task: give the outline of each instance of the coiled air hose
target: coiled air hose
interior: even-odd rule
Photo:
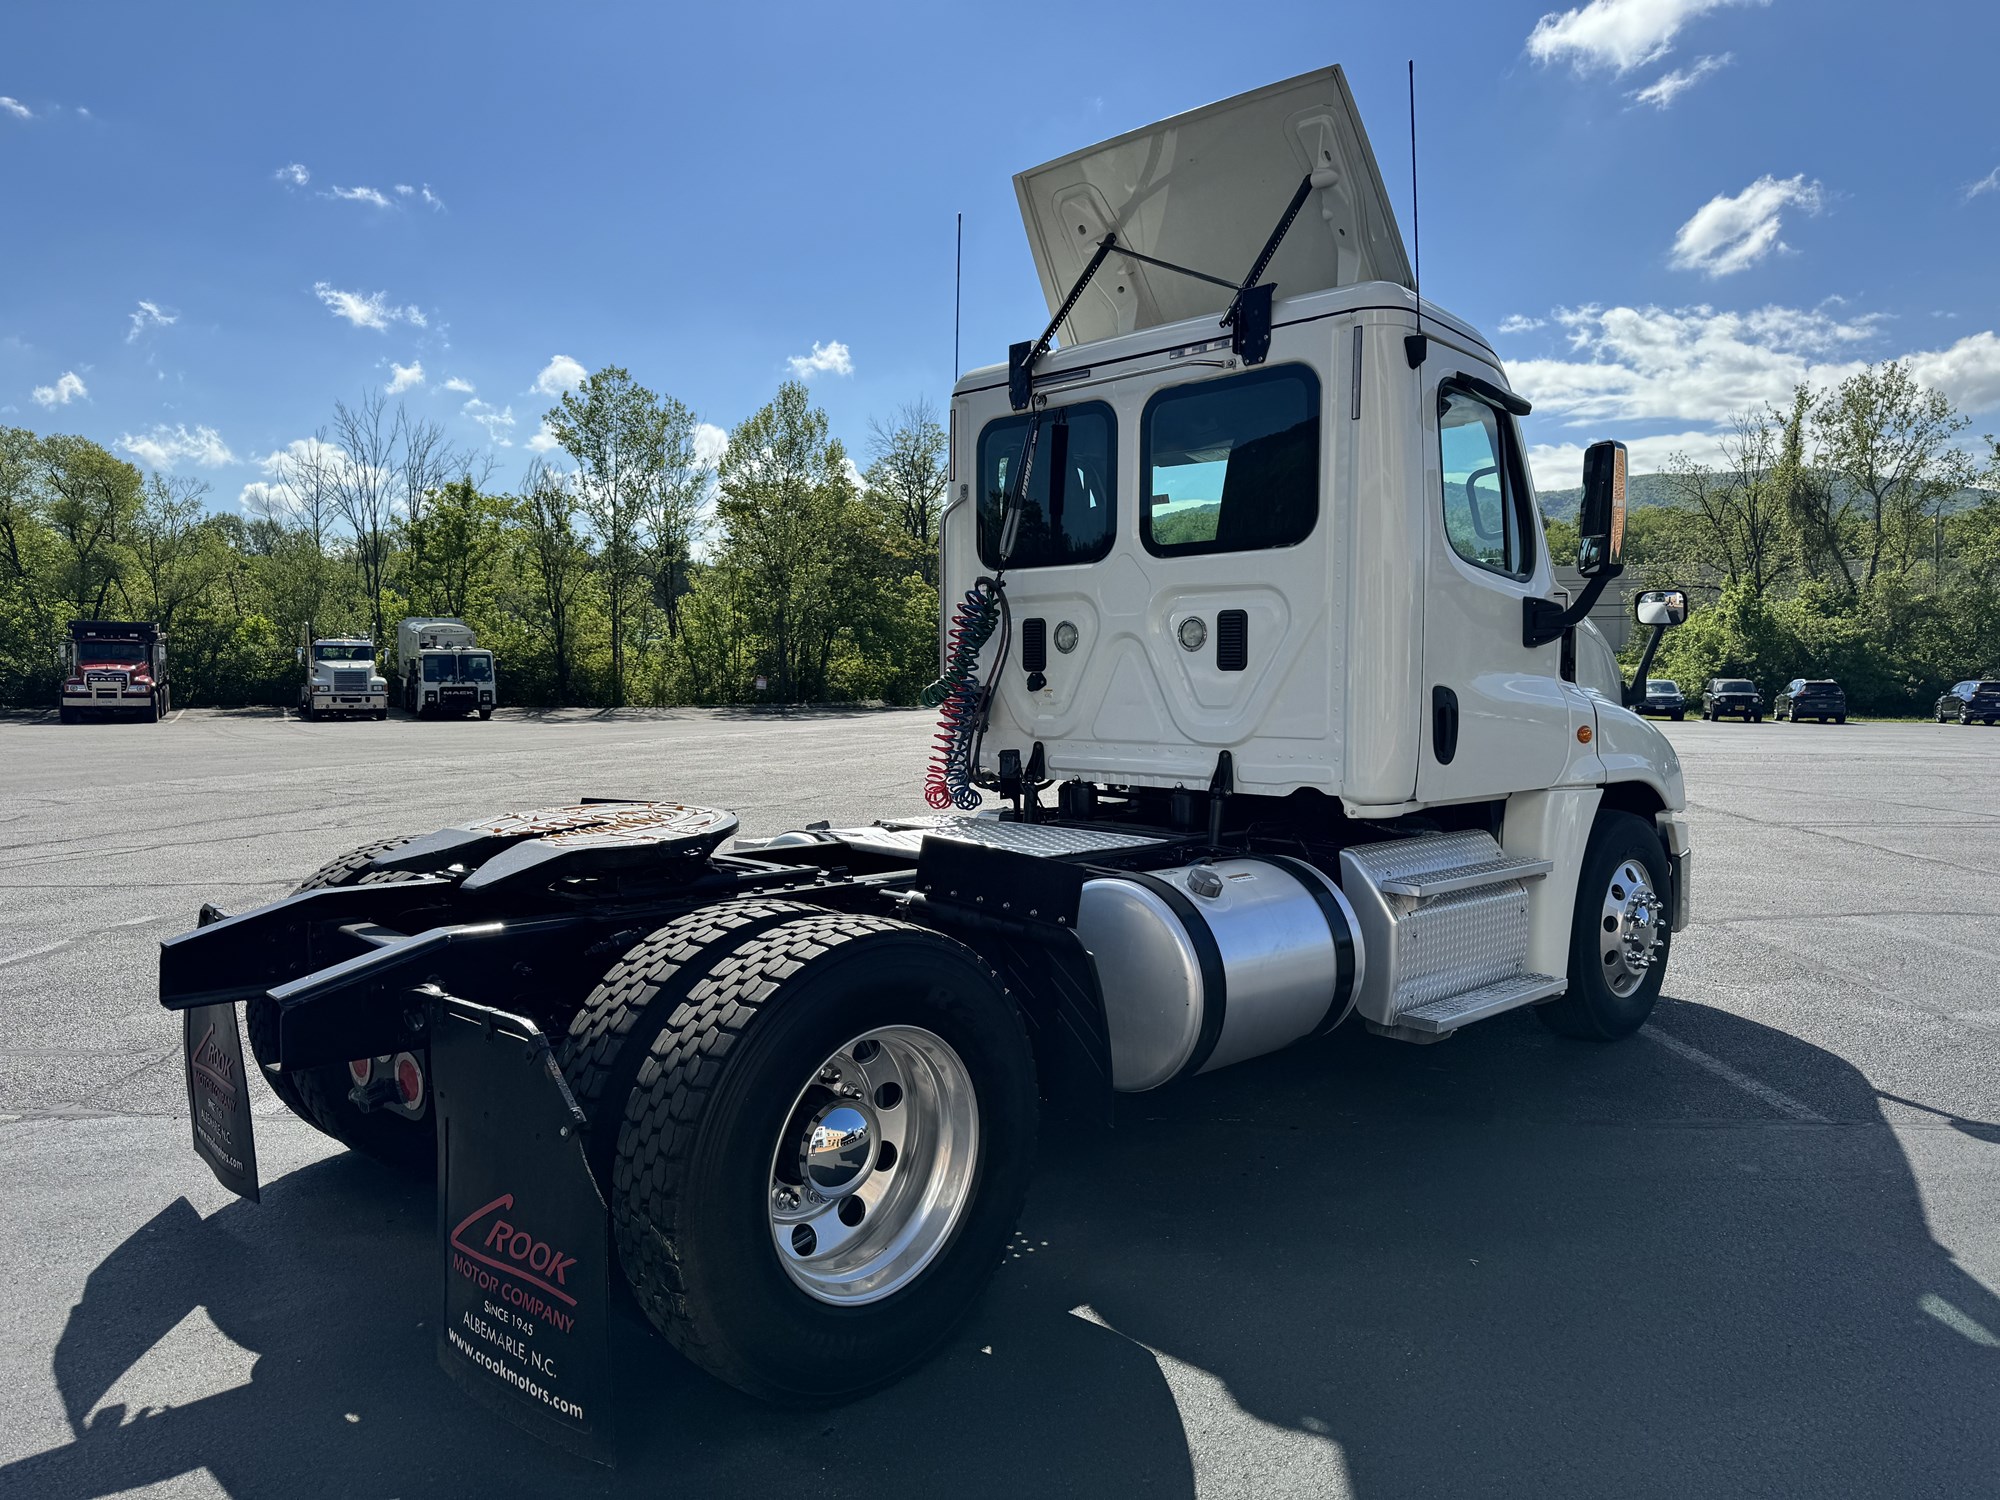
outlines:
[[[1003,577],[1019,531],[1023,502],[1030,484],[1042,418],[1039,409],[1029,419],[1019,463],[1001,514],[997,552],[1000,566],[992,576],[980,576],[958,604],[947,633],[944,672],[935,689],[940,694],[940,717],[925,781],[925,799],[933,809],[973,811],[981,801],[972,780],[991,696],[1008,653],[1010,622]],[[1001,638],[984,681],[977,674],[980,653],[998,630]]]

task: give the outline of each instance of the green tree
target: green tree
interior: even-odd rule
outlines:
[[[680,513],[676,480],[683,472],[679,459],[693,460],[693,417],[678,402],[665,402],[619,367],[607,367],[590,375],[578,389],[565,393],[545,417],[549,429],[576,465],[576,494],[599,542],[598,559],[610,610],[611,694],[614,707],[626,702],[625,640],[635,606],[643,602],[648,568],[659,556],[659,529]]]
[[[948,489],[948,438],[930,403],[921,399],[903,407],[890,422],[875,421],[871,425],[871,462],[864,474],[864,498],[909,542],[911,555],[926,583],[936,588],[938,528]]]

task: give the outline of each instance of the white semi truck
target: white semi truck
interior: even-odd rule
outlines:
[[[386,720],[388,708],[388,683],[377,669],[374,643],[366,637],[323,637],[299,648],[298,657],[306,673],[300,687],[299,717],[309,721],[324,717],[362,715]]]
[[[398,668],[403,708],[420,716],[448,715],[459,717],[476,712],[482,720],[490,720],[497,700],[497,674],[492,651],[479,647],[474,630],[459,618],[407,617],[397,624]]]
[[[441,1363],[557,1441],[601,1449],[614,1376],[603,1345],[613,1275],[672,1344],[727,1383],[782,1402],[842,1400],[897,1378],[935,1349],[999,1262],[1027,1186],[1042,1098],[1157,1089],[1361,1022],[1389,1044],[1430,1042],[1527,1006],[1560,1035],[1609,1042],[1644,1024],[1690,909],[1690,844],[1675,750],[1637,714],[1585,612],[1620,564],[1624,450],[1599,443],[1586,458],[1581,592],[1558,597],[1517,422],[1529,408],[1476,328],[1418,299],[1393,213],[1341,72],[1330,68],[1152,126],[1020,175],[1016,189],[1053,319],[1044,335],[959,382],[951,400],[951,497],[941,536],[947,700],[926,793],[937,813],[728,843],[734,816],[670,800],[582,802],[369,844],[321,868],[290,899],[207,924],[163,946],[161,1000],[186,1015],[196,1147],[226,1184],[255,1193],[254,1147],[232,1051],[245,1004],[254,1064],[295,1112],[363,1152],[440,1173]],[[1665,590],[1638,603],[1655,645],[1686,602]]]

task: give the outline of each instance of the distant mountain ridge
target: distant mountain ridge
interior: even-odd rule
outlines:
[[[1628,506],[1633,509],[1673,504],[1672,476],[1657,472],[1627,475]],[[1569,521],[1576,517],[1583,491],[1579,486],[1562,489],[1538,489],[1540,510],[1545,518]],[[1994,498],[2000,493],[1974,486],[1955,493],[1945,509],[1953,511]]]

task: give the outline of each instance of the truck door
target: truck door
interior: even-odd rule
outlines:
[[[1457,352],[1438,342],[1425,369],[1439,372],[1427,411],[1425,609],[1423,711],[1426,717],[1416,793],[1425,802],[1482,799],[1555,784],[1567,762],[1572,715],[1556,645],[1528,648],[1523,643],[1523,599],[1548,596],[1552,586],[1519,439],[1491,370],[1467,371]]]

